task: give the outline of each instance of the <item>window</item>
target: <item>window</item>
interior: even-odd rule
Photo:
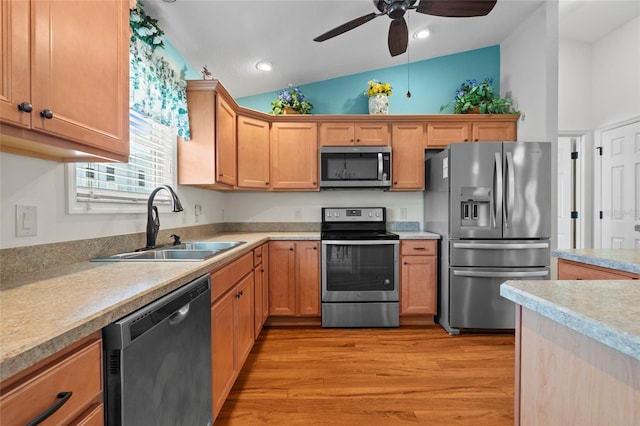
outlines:
[[[70,164],[67,169],[69,213],[111,213],[146,212],[147,197],[153,189],[164,184],[175,185],[174,167],[175,163],[176,130],[161,124],[130,109],[130,155],[128,163],[80,163]],[[161,190],[154,200],[156,204],[170,203],[168,194]]]

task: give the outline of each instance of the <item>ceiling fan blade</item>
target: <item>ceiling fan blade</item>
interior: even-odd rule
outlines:
[[[474,17],[487,15],[494,7],[497,1],[495,0],[421,0],[416,9],[417,12],[425,14],[446,17]]]
[[[395,56],[399,55],[403,53],[407,50],[408,42],[408,28],[404,17],[400,17],[402,18],[395,19],[391,22],[389,30],[388,39],[389,53],[390,51],[391,56]]]
[[[321,42],[329,39],[344,33],[368,22],[380,15],[381,14],[371,13],[352,20],[333,29],[315,38],[314,37],[314,41]]]

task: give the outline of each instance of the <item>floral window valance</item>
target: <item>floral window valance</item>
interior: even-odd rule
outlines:
[[[157,21],[148,17],[139,3],[136,8],[130,11],[130,20],[132,31],[132,35],[130,43],[130,108],[147,116],[165,125],[177,128],[177,134],[185,140],[190,140],[190,135],[186,97],[186,83],[180,75],[166,59],[156,51],[157,47],[163,47],[162,38],[163,32],[157,25]]]

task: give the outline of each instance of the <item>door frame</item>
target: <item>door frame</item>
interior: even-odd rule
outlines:
[[[576,161],[575,179],[573,187],[575,199],[575,208],[579,213],[575,228],[575,249],[586,248],[585,243],[587,239],[589,219],[592,216],[588,207],[586,194],[589,188],[594,183],[588,181],[589,177],[585,166],[587,163],[587,148],[589,136],[589,131],[565,131],[558,133],[558,143],[556,147],[557,162],[562,161],[557,154],[560,138],[570,138],[575,139],[575,146],[573,148],[578,153],[578,161]],[[553,236],[557,244],[557,236]]]

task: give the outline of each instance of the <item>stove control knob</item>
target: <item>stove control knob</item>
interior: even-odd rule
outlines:
[[[336,218],[339,217],[339,212],[335,212],[334,215]]]
[[[376,217],[380,217],[380,213],[377,212],[376,215]]]

